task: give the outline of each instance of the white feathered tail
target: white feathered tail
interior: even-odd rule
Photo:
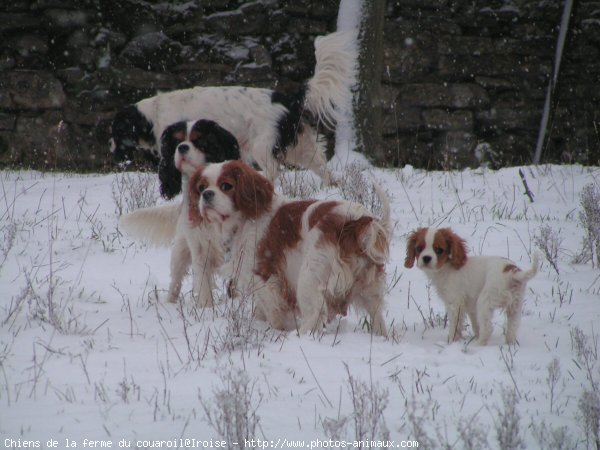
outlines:
[[[390,204],[389,198],[386,192],[375,182],[374,188],[380,202],[382,210],[382,217],[377,221],[371,223],[367,233],[362,236],[362,247],[364,251],[369,257],[373,261],[378,264],[385,264],[389,256],[389,243],[391,239]]]
[[[520,282],[526,282],[533,278],[537,274],[539,267],[539,254],[536,252],[534,252],[530,269],[526,271],[518,271],[513,274],[514,279]]]
[[[134,237],[152,245],[161,246],[169,246],[172,242],[175,236],[178,222],[183,204],[180,202],[173,202],[163,205],[139,209],[122,216],[119,220],[119,224],[123,230]]]
[[[352,33],[345,31],[340,31],[324,36],[319,36],[314,40],[316,63],[314,76],[307,81],[306,108],[328,127],[332,129],[339,120],[339,109],[349,105],[351,100],[350,86],[355,82],[355,67],[356,61]]]

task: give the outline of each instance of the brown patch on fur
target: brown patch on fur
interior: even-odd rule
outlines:
[[[269,224],[264,237],[257,246],[257,268],[255,273],[265,281],[275,275],[284,285],[280,286],[282,294],[290,306],[296,306],[295,292],[284,282],[287,278],[285,274],[286,256],[287,251],[296,247],[301,239],[302,217],[306,210],[316,200],[305,200],[288,203],[280,207],[274,215]]]
[[[201,224],[203,219],[199,207],[201,186],[208,184],[203,175],[204,167],[200,167],[193,175],[190,179],[188,187],[188,198],[189,202],[188,219],[193,225],[197,226]]]
[[[279,208],[271,220],[265,233],[265,237],[259,242],[257,250],[257,256],[258,260],[256,273],[265,281],[276,272],[281,270],[285,264],[285,252],[296,247],[301,239],[302,216],[308,207],[316,201],[313,200],[305,200],[288,203]]]
[[[272,200],[274,193],[274,189],[272,183],[247,164],[240,161],[232,161],[225,164],[223,167],[222,173],[218,180],[217,186],[220,187],[224,181],[234,186],[231,190],[225,193],[231,197],[234,204],[241,213],[246,217],[252,219],[260,216],[270,210]]]
[[[508,264],[504,267],[503,272],[504,273],[511,272],[516,273],[521,271],[521,269],[515,265],[513,264]]]
[[[193,128],[192,128],[189,134],[189,140],[192,141],[192,142],[201,137],[201,133],[197,130]]]
[[[450,261],[450,263],[455,269],[459,269],[465,265],[467,261],[467,250],[465,241],[449,228],[438,229],[434,239],[434,250],[437,248],[445,249],[442,255],[438,255],[438,267],[440,267],[447,262]]]
[[[309,229],[312,229],[319,221],[323,219],[323,217],[329,214],[333,208],[334,208],[340,203],[335,201],[329,201],[325,202],[320,202],[312,211],[308,221]]]
[[[342,299],[344,300],[338,301],[331,301],[331,300],[327,302],[328,318],[328,323],[335,319],[336,315],[347,316],[348,312],[349,302],[347,298]]]
[[[354,220],[347,220],[345,217],[335,213],[329,212],[321,217],[315,224],[321,230],[322,235],[319,241],[322,244],[330,244],[338,247],[340,251],[340,255],[343,260],[347,261],[354,256],[365,256],[361,237],[375,219],[369,216],[364,216]]]
[[[407,242],[406,255],[404,266],[407,268],[412,268],[414,265],[414,263],[419,256],[421,252],[425,247],[425,236],[428,228],[420,228],[415,231],[409,235]]]
[[[186,132],[184,131],[179,131],[174,133],[173,132],[173,137],[176,141],[181,142],[185,141],[186,139]]]

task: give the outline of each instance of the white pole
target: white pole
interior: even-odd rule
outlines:
[[[563,11],[559,33],[552,76],[549,82],[545,100],[544,108],[536,146],[536,150],[534,155],[533,164],[539,164],[541,157],[542,149],[545,139],[550,112],[551,101],[551,97],[556,86],[563,52],[573,4],[573,0],[566,0]]]

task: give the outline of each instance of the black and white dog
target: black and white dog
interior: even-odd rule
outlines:
[[[200,167],[209,163],[240,159],[239,146],[234,136],[215,122],[208,120],[198,120],[188,130],[186,122],[175,124],[166,129],[161,139],[163,159],[160,164],[169,160],[174,172],[169,172],[166,182],[161,179],[161,193],[166,197],[170,198],[183,189],[182,202],[169,202],[162,205],[140,209],[120,217],[120,226],[130,234],[153,245],[162,246],[172,245],[170,267],[171,279],[168,294],[168,301],[174,303],[178,301],[183,279],[191,265],[193,274],[193,295],[201,306],[212,306],[212,293],[214,282],[212,275],[223,262],[223,252],[219,240],[212,237],[211,228],[203,224],[193,223],[189,220],[189,202],[187,186],[190,178]]]
[[[116,159],[122,161],[132,157],[134,151],[142,150],[148,158],[157,162],[161,160],[157,144],[165,128],[176,122],[204,119],[213,120],[232,133],[239,143],[243,161],[257,163],[271,181],[278,177],[281,164],[289,164],[312,170],[327,184],[331,181],[326,165],[324,139],[310,123],[311,119],[321,123],[332,129],[339,118],[339,108],[349,104],[351,96],[350,87],[354,79],[354,67],[355,61],[351,37],[346,31],[315,38],[316,65],[314,74],[297,93],[291,96],[271,89],[239,86],[219,87],[197,87],[164,93],[145,99],[118,112],[114,118],[111,130],[111,149]]]
[[[203,119],[193,122],[177,122],[167,127],[163,132],[161,138],[161,157],[158,170],[161,196],[169,200],[182,191],[182,174],[186,174],[190,165],[192,174],[197,167],[206,164],[240,159],[241,155],[238,142],[232,134],[213,121]]]

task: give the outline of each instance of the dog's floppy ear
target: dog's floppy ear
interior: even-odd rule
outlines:
[[[190,222],[194,225],[199,225],[203,221],[199,207],[200,199],[201,194],[200,189],[202,182],[204,167],[200,167],[192,176],[189,183],[188,188],[189,203],[188,218]]]
[[[141,139],[152,145],[156,144],[153,129],[153,123],[143,114],[142,114],[136,105],[129,105],[116,113],[112,122],[110,131],[112,144],[115,147],[111,149],[115,158],[119,161],[134,157],[134,153]],[[154,154],[151,153],[144,155],[155,163],[159,163]]]
[[[163,197],[167,199],[171,199],[181,192],[182,187],[181,174],[176,168],[172,159],[166,159],[162,158],[159,164],[158,172],[160,184],[160,192]]]
[[[190,141],[205,154],[206,161],[209,163],[221,162],[231,160],[237,160],[241,158],[240,149],[237,139],[227,130],[214,121],[206,119],[202,119],[195,122],[190,131]]]
[[[459,269],[465,265],[467,260],[467,250],[465,241],[459,236],[455,233],[449,228],[439,230],[444,234],[444,238],[447,242],[450,253],[450,263],[454,268]]]
[[[177,122],[167,127],[163,132],[161,136],[161,158],[158,171],[160,184],[160,192],[163,197],[167,199],[171,199],[181,192],[182,187],[181,174],[175,166],[174,157],[177,145],[185,139],[187,126],[185,122]]]
[[[410,234],[407,241],[406,251],[406,255],[404,265],[407,268],[413,268],[416,257],[416,252],[415,248],[418,234],[418,230]]]
[[[224,166],[224,172],[230,173],[236,182],[234,194],[234,201],[238,210],[247,218],[256,218],[270,210],[272,200],[274,193],[274,189],[272,183],[251,167],[242,161],[231,161]]]

